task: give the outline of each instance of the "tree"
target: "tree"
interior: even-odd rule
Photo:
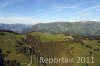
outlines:
[[[7,60],[7,66],[10,66],[10,60]]]
[[[0,49],[0,66],[4,66],[3,62],[4,62],[3,56],[2,53],[2,49]]]

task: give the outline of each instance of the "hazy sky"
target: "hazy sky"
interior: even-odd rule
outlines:
[[[30,24],[34,24],[42,22],[46,22],[61,21],[79,21],[83,20],[81,21],[90,20],[95,20],[100,21],[100,0],[0,0],[0,23],[21,23]]]

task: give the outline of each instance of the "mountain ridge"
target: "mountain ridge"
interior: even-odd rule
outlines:
[[[9,30],[19,33],[25,34],[33,32],[42,32],[54,34],[63,33],[67,34],[71,34],[86,35],[100,35],[100,28],[99,30],[100,26],[100,22],[98,21],[99,22],[95,21],[88,21],[80,22],[76,21],[78,22],[59,22],[45,23],[40,23],[33,25],[19,24],[0,24],[0,30]]]
[[[90,21],[86,22],[60,22],[46,23],[40,23],[33,26],[33,30],[36,31],[44,32],[51,33],[62,33],[75,34],[88,35],[93,35],[97,34],[95,35],[100,34],[100,28],[99,30],[100,26],[100,22]]]

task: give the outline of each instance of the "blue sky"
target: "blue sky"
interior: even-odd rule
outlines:
[[[84,21],[91,20],[100,21],[100,0],[0,0],[0,23],[10,23],[8,24],[17,23],[33,24],[41,23],[40,22],[46,23],[45,22],[65,21]]]

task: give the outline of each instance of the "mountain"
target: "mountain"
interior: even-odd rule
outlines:
[[[99,30],[100,26],[100,22],[92,21],[87,21],[83,22],[59,22],[45,23],[41,23],[33,25],[19,24],[0,24],[0,30],[10,30],[15,32],[20,33],[26,34],[32,32],[42,32],[54,34],[62,33],[69,34],[85,35],[100,35],[100,28]]]
[[[55,33],[62,33],[73,34],[86,35],[98,35],[99,34],[100,36],[100,22],[92,21],[87,21],[85,22],[60,22],[46,23],[38,23],[40,24],[33,25],[33,31],[44,32],[57,34]]]
[[[31,28],[31,25],[19,24],[0,24],[0,30],[9,30],[19,33],[24,33],[23,30],[30,28]]]

